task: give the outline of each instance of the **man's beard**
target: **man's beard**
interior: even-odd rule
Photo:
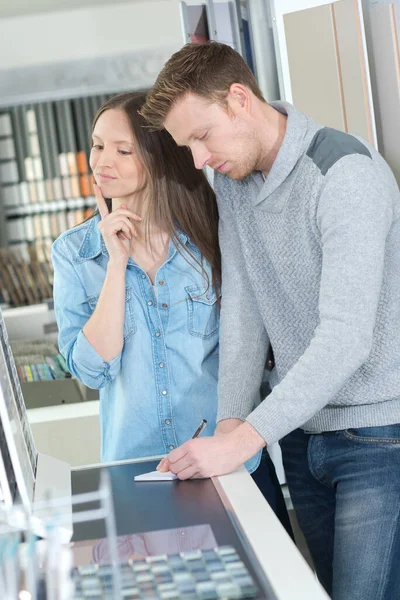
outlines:
[[[255,170],[255,166],[253,167],[249,165],[241,169],[237,167],[233,167],[230,171],[226,172],[226,175],[231,179],[235,181],[240,180],[242,180],[246,178]]]

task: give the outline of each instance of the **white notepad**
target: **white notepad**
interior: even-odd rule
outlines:
[[[146,473],[134,477],[134,481],[168,481],[177,479],[177,476],[169,471],[167,472],[154,471]]]

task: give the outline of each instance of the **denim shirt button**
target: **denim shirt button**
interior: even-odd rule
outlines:
[[[176,447],[174,445],[170,445],[169,448],[171,450],[172,450]]]
[[[156,337],[160,337],[160,335],[161,335],[159,331],[158,331],[155,333]]]
[[[167,391],[165,390],[163,390],[162,393],[162,395],[166,396],[167,395]]]
[[[166,419],[165,422],[165,424],[170,425],[171,424],[171,420],[170,419]]]
[[[163,368],[165,366],[163,362],[160,362],[159,365],[160,368]]]
[[[153,301],[149,300],[148,302],[148,306],[152,306],[153,305]]]
[[[143,273],[141,277],[143,278],[141,279],[145,279],[146,277],[147,276]]]
[[[164,309],[168,307],[169,306],[165,303],[163,303],[162,305],[162,309],[163,307]]]

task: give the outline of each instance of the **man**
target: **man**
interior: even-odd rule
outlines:
[[[169,59],[149,94],[143,114],[152,126],[166,128],[178,144],[190,147],[197,168],[215,168],[215,184],[220,214],[220,241],[222,256],[222,292],[218,429],[214,437],[190,441],[172,452],[159,468],[170,468],[182,478],[215,476],[235,469],[265,445],[281,440],[285,469],[293,503],[314,560],[318,576],[334,600],[394,600],[400,596],[400,197],[395,179],[382,157],[363,140],[321,126],[285,102],[266,104],[252,74],[240,56],[227,46],[213,42],[202,46],[187,45]],[[254,398],[258,391],[269,341],[274,351],[275,365],[271,378],[272,393],[253,411]]]

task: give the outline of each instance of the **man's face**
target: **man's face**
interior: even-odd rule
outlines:
[[[226,107],[191,93],[189,93],[175,103],[165,119],[164,126],[178,145],[190,147],[196,168],[201,169],[207,165],[235,180],[242,179],[255,170],[260,159],[260,151],[259,142],[254,130],[254,125],[243,105],[242,99],[236,95],[228,94]]]

